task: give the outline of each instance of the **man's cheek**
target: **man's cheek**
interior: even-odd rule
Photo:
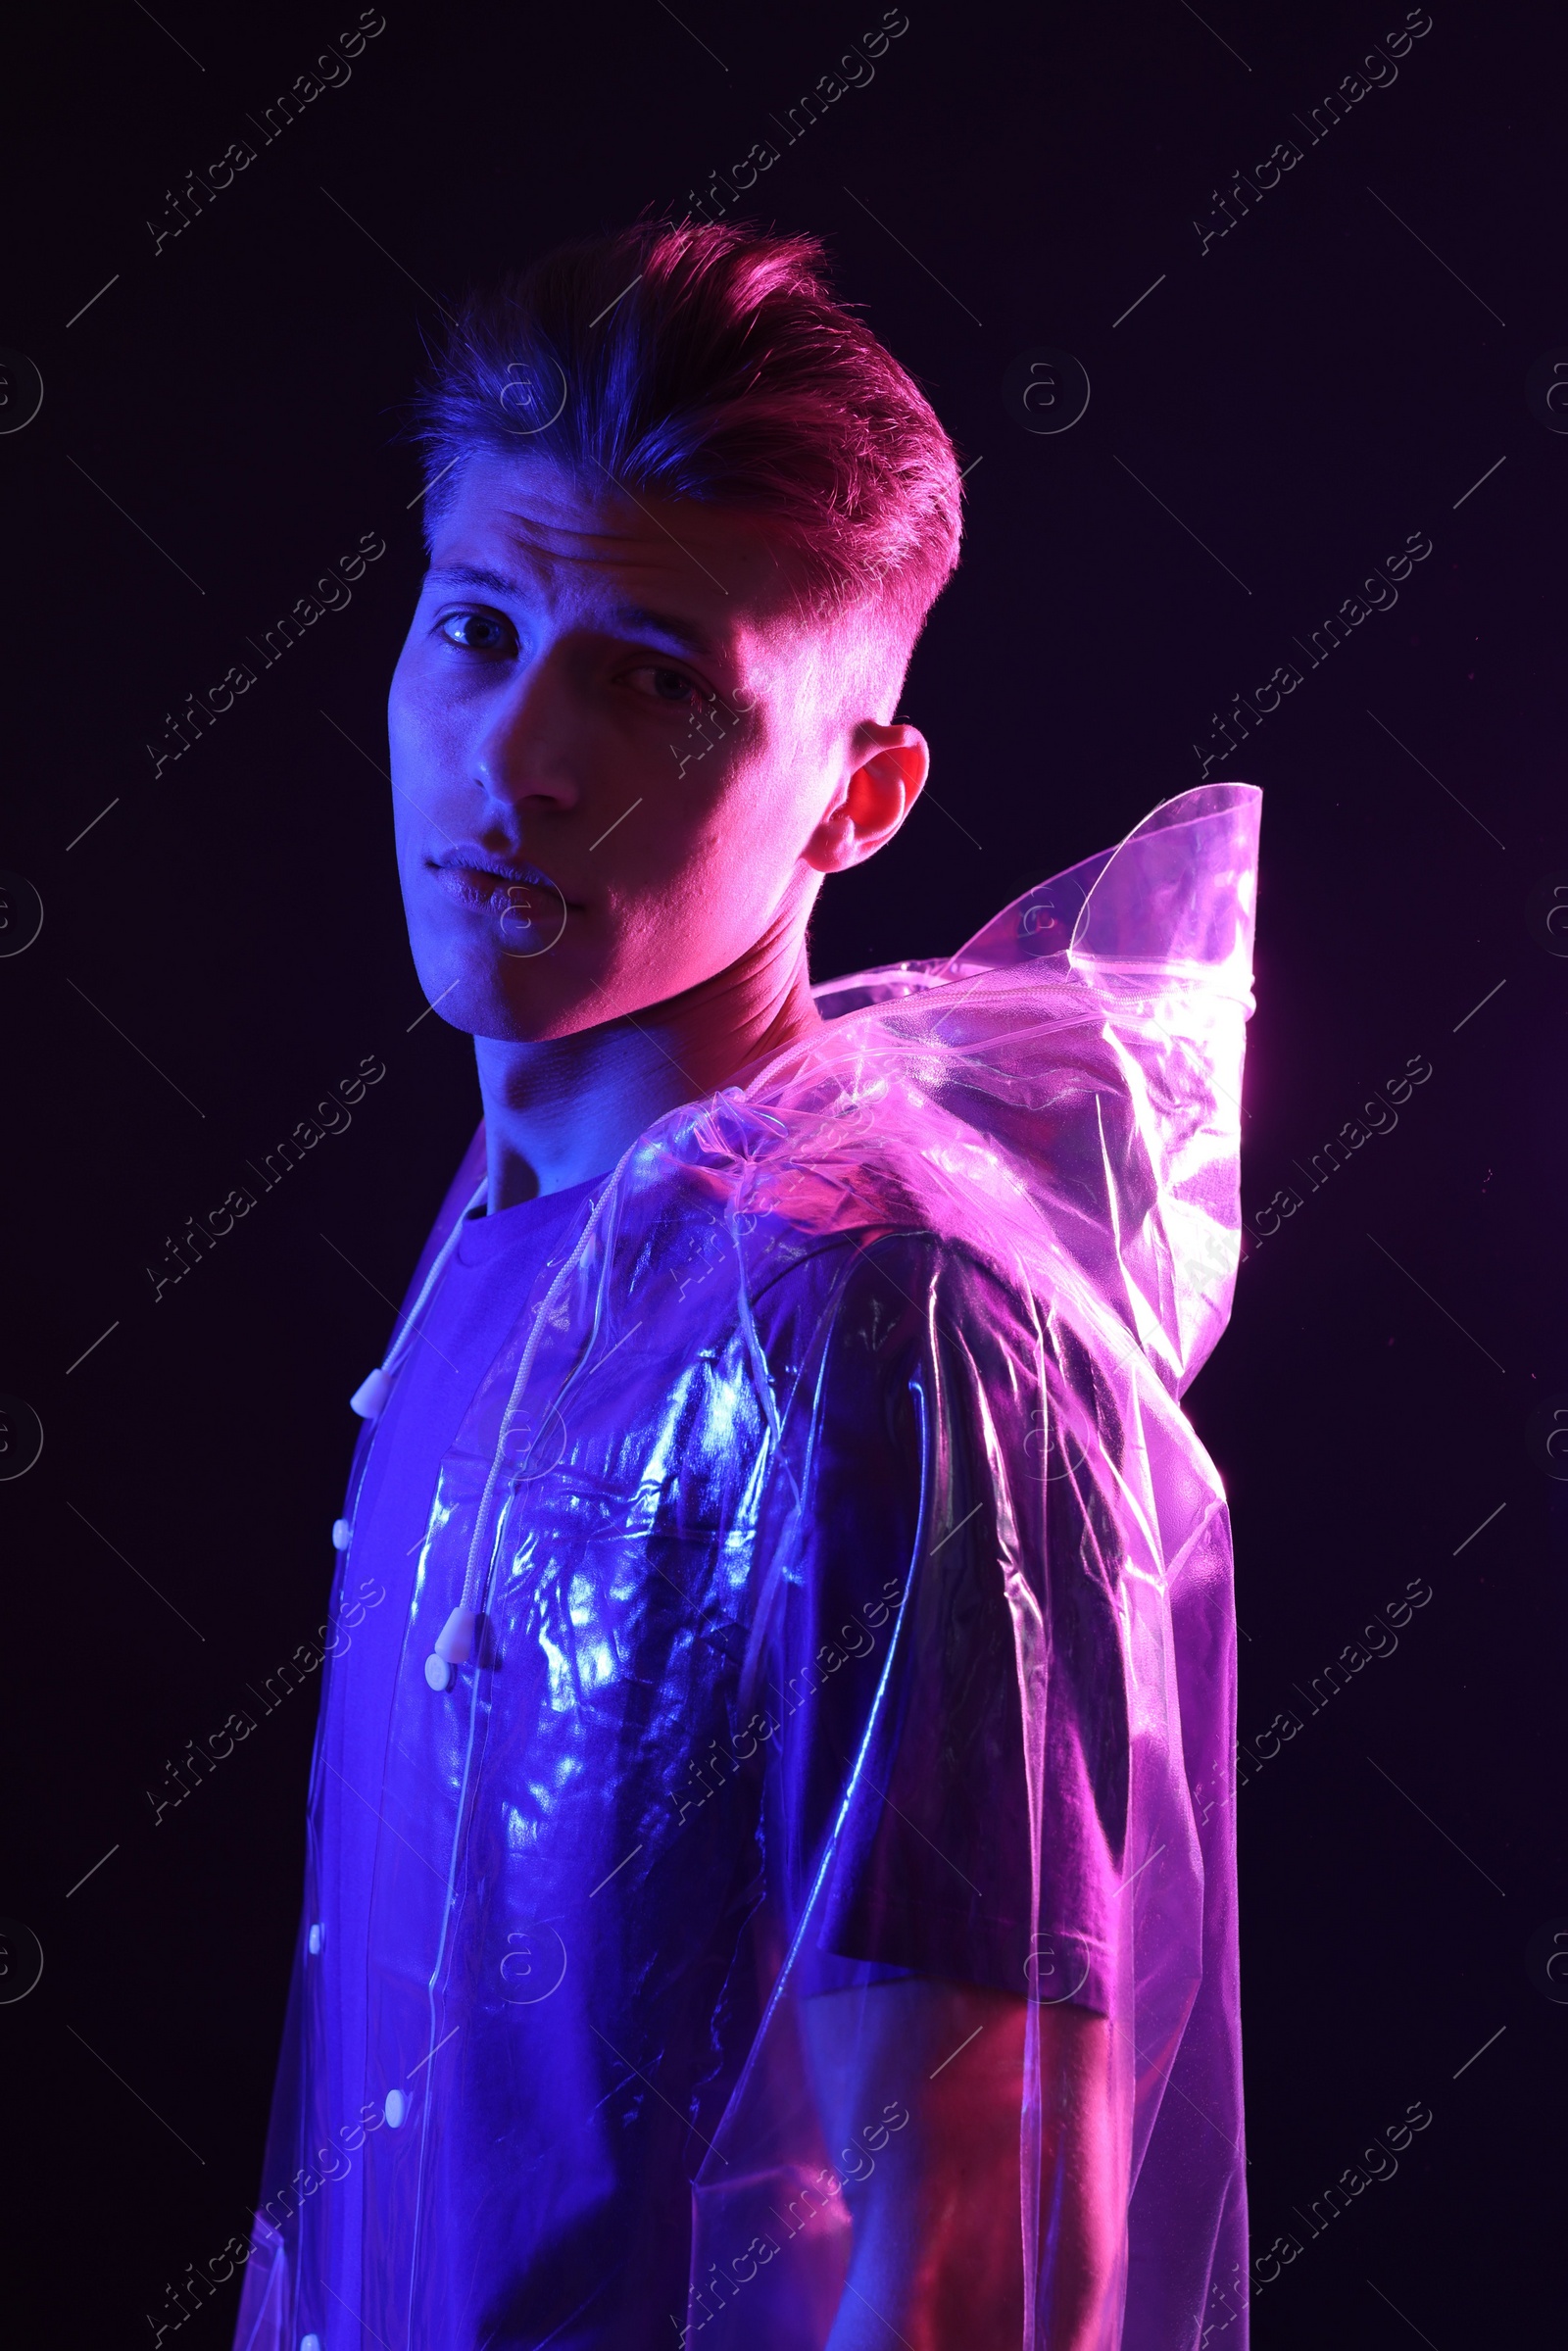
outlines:
[[[477,797],[474,790],[472,728],[444,703],[438,703],[414,679],[405,679],[401,663],[388,703],[388,738],[394,832],[400,847],[416,848],[420,855],[441,855],[455,842],[471,835],[476,818],[466,811],[461,779],[468,778],[468,802]]]

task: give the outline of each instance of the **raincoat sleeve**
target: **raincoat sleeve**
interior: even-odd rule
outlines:
[[[1013,2269],[1022,2341],[1046,2351],[1058,2256],[1051,2216],[1073,2191],[1080,2151],[1054,2123],[1063,2088],[1052,2053],[1065,2044],[1041,2012],[1065,2007],[1101,2029],[1102,2069],[1095,2117],[1102,2251],[1088,2331],[1070,2339],[1099,2351],[1119,2341],[1134,2094],[1130,2033],[1130,1945],[1116,1912],[1127,1857],[1131,1738],[1124,1667],[1121,1582],[1130,1546],[1113,1499],[1121,1428],[1088,1353],[1055,1306],[952,1237],[914,1230],[856,1242],[779,1350],[801,1366],[781,1428],[750,1723],[768,1752],[761,1814],[770,1912],[780,1926],[770,1999],[748,2065],[697,2182],[691,2328],[721,2344],[744,2318],[747,2340],[770,2346],[828,2343],[856,2250],[852,2212],[879,2159],[872,2151],[899,2083],[874,2082],[849,2136],[812,2053],[811,2002],[907,1978],[1002,1992],[1017,2002],[1017,2223],[999,2257]],[[716,2286],[744,2275],[749,2291],[726,2307]],[[853,2035],[883,2029],[863,2007]]]
[[[798,1554],[780,1579],[768,1698],[779,1727],[767,1806],[770,1847],[792,1920],[812,1917],[796,1964],[801,1996],[910,1973],[1109,2012],[1112,1996],[1104,1908],[1124,1840],[1129,1741],[1115,1610],[1119,1557],[1113,1519],[1078,1446],[1067,1451],[1065,1432],[1080,1407],[1064,1381],[1049,1325],[993,1268],[930,1234],[886,1236],[856,1251],[831,1311],[805,1438]]]

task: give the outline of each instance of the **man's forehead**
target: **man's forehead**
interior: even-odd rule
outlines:
[[[502,594],[516,591],[609,599],[631,626],[675,620],[710,645],[769,633],[796,609],[790,581],[766,531],[750,517],[694,503],[646,499],[608,482],[602,491],[579,486],[554,466],[478,458],[468,462],[432,533],[431,575]]]

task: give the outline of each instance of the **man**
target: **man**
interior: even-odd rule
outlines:
[[[475,1040],[484,1121],[436,1224],[386,1362],[366,1383],[334,1606],[355,1629],[328,1672],[312,1788],[305,1917],[238,2343],[638,2351],[642,2345],[1194,2351],[1245,2248],[1231,1859],[1232,1641],[1224,1494],[1175,1400],[1224,1326],[1238,1255],[1236,1140],[1257,794],[1214,785],[1165,804],[1121,846],[1022,899],[957,957],[810,990],[805,935],[817,889],[890,841],[923,787],[927,745],[895,711],[912,643],[957,558],[959,486],[952,446],[918,388],[827,288],[811,242],[687,224],[564,249],[466,313],[423,407],[430,566],[391,691],[393,804],[411,944],[428,1002]]]

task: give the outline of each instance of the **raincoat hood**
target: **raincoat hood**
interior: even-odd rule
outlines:
[[[951,957],[900,962],[824,983],[812,993],[832,1031],[804,1056],[782,1058],[749,1088],[748,1100],[764,1112],[773,1087],[796,1085],[803,1058],[821,1067],[821,1164],[853,1186],[849,1160],[888,1129],[882,1053],[893,1045],[908,1105],[924,1112],[924,1160],[931,1187],[946,1198],[954,1229],[994,1245],[1010,1223],[1038,1231],[1042,1219],[1123,1321],[1174,1396],[1184,1394],[1228,1321],[1240,1254],[1240,1101],[1246,1023],[1254,1008],[1251,974],[1260,789],[1227,782],[1191,789],[1159,805],[1119,843],[1018,897]]]

